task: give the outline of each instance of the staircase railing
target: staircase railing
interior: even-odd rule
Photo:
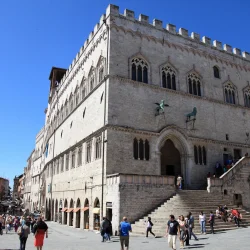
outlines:
[[[222,188],[224,184],[230,182],[234,179],[235,175],[239,173],[240,169],[243,167],[243,163],[242,162],[246,157],[244,156],[234,164],[231,168],[218,178],[208,178],[208,184],[207,188],[208,192],[213,191],[213,189],[218,188]]]

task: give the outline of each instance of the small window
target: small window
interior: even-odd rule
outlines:
[[[227,148],[224,148],[225,153],[227,150]]]
[[[104,93],[104,91],[101,96],[100,103],[101,104],[103,99]]]
[[[85,116],[86,108],[85,106],[83,113],[83,119]]]
[[[230,135],[226,134],[226,140],[229,140],[229,136]]]
[[[139,144],[139,158],[140,160],[144,160],[144,143],[142,139],[140,139]]]
[[[137,161],[138,157],[138,141],[135,137],[133,144],[133,152],[134,150],[133,154],[135,160],[136,159]]]
[[[63,129],[61,132],[61,139],[63,135]]]
[[[71,121],[70,125],[70,129],[71,127],[72,129],[73,121]]]
[[[220,75],[219,68],[216,66],[213,67],[214,77],[216,78],[220,78]]]

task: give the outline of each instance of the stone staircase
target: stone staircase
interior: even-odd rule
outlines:
[[[166,228],[168,219],[170,214],[174,214],[177,219],[180,214],[186,216],[189,211],[191,211],[195,219],[195,224],[194,233],[200,234],[200,228],[198,220],[199,215],[200,211],[204,212],[208,220],[210,211],[213,211],[215,213],[216,208],[220,205],[227,205],[228,208],[234,208],[233,204],[228,199],[224,197],[219,193],[218,195],[210,194],[204,190],[178,190],[175,195],[149,214],[132,224],[133,234],[145,234],[146,225],[145,222],[148,216],[151,217],[152,221],[154,224],[153,228],[153,232],[158,236],[164,236],[166,232]],[[233,222],[225,222],[221,220],[216,218],[215,221],[215,231],[221,231],[233,229],[237,228]],[[243,217],[241,224],[241,226],[246,226],[250,225],[250,213],[249,213],[242,209],[239,209],[240,213],[242,213]],[[206,226],[208,232],[210,231],[208,222]]]

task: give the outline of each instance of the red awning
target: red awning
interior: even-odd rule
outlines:
[[[73,211],[75,209],[73,208],[69,208],[67,211],[67,213],[69,213]]]
[[[89,210],[89,207],[86,207],[82,208],[82,211],[86,211]]]
[[[60,211],[64,212],[69,208],[64,208]]]

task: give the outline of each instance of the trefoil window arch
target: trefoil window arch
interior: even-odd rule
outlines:
[[[169,66],[167,64],[166,66],[162,67],[161,73],[162,79],[162,87],[165,88],[176,90],[176,71]]]
[[[236,89],[234,85],[230,82],[229,82],[225,84],[224,87],[225,102],[228,103],[232,104],[236,104]]]
[[[245,107],[246,107],[250,108],[250,87],[244,90],[244,97]]]
[[[149,67],[147,62],[143,59],[139,57],[136,57],[131,60],[131,76],[132,80],[141,82],[146,83],[148,83],[148,79]]]
[[[188,75],[188,85],[189,93],[197,96],[201,96],[201,79],[199,75],[193,72],[189,74]]]

